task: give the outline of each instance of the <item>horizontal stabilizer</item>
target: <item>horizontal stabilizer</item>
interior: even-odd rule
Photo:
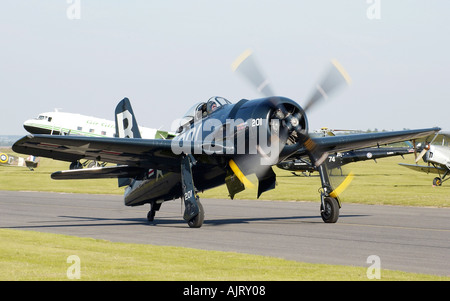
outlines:
[[[51,178],[59,180],[74,179],[89,179],[112,178],[117,178],[121,177],[132,178],[139,177],[144,175],[146,170],[141,168],[123,165],[121,166],[100,167],[96,168],[80,169],[61,171],[58,171],[51,174]]]

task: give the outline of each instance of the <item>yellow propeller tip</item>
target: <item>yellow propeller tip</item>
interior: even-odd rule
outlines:
[[[252,54],[252,50],[248,49],[247,49],[233,62],[231,66],[233,71],[236,71],[237,69],[243,61],[244,61]]]
[[[336,59],[332,59],[332,61],[331,62],[340,73],[343,77],[349,86],[350,84],[351,86],[352,81],[348,73],[344,68]]]
[[[349,174],[339,186],[334,190],[330,193],[330,196],[334,198],[336,198],[349,186],[352,181],[354,177],[354,176],[353,172],[350,172]]]
[[[235,162],[231,159],[230,158],[229,165],[230,167],[234,173],[238,178],[244,185],[247,188],[254,188],[254,186],[248,178],[244,175]]]

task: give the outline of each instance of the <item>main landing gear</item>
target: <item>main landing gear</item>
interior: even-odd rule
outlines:
[[[339,217],[339,210],[341,206],[337,195],[333,194],[333,190],[331,186],[327,169],[325,165],[326,164],[322,164],[317,167],[319,172],[322,184],[321,197],[321,204],[320,209],[322,218],[325,223],[336,223]]]
[[[448,174],[449,174],[450,170],[447,170],[441,178],[440,174],[441,175],[439,172],[439,177],[435,177],[433,180],[433,186],[442,186],[443,182],[449,179],[450,178],[445,179]],[[436,166],[435,167],[436,169]]]
[[[182,195],[185,205],[185,209],[183,217],[188,224],[190,228],[199,228],[203,225],[204,217],[204,212],[202,204],[201,204],[194,185],[192,173],[192,166],[196,164],[195,158],[191,155],[185,155],[182,160],[181,165]]]
[[[192,174],[192,167],[196,162],[192,155],[186,155],[182,158],[181,165],[181,174],[182,196],[183,201],[184,199],[185,209],[183,218],[191,228],[199,228],[203,225],[204,219],[204,212],[203,207],[196,192],[196,189],[194,185]],[[152,201],[150,204],[150,210],[147,215],[147,220],[151,222],[154,220],[155,214],[160,209],[162,202]]]

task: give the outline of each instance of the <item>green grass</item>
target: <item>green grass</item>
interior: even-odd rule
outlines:
[[[70,265],[66,262],[68,255],[78,255],[81,261],[81,280],[367,280],[366,268],[305,263],[285,260],[277,258],[227,252],[206,251],[186,248],[133,244],[116,243],[100,240],[26,231],[0,229],[0,280],[67,280],[66,271]],[[397,165],[398,162],[413,163],[413,156],[409,155],[404,161],[399,157],[380,159],[377,163],[369,161],[347,165],[346,169],[353,170],[355,178],[343,195],[344,206],[349,203],[380,204],[418,206],[450,207],[450,181],[441,187],[432,187],[431,182],[435,175],[416,172]],[[41,158],[40,166],[32,172],[25,168],[0,166],[0,190],[19,190],[79,193],[123,194],[123,188],[117,188],[117,180],[90,180],[58,181],[50,179],[50,174],[55,171],[68,169],[68,163]],[[319,202],[320,179],[316,176],[308,177],[294,177],[290,172],[274,168],[277,175],[278,187],[274,190],[264,193],[260,199]],[[396,271],[382,270],[381,275],[383,280],[450,280],[450,278],[400,272]],[[201,193],[201,198],[224,198],[229,195],[224,185]],[[256,189],[250,189],[238,194],[235,199],[256,199]],[[194,265],[195,273],[191,272]]]
[[[373,160],[349,164],[343,168],[347,171],[351,170],[355,175],[354,179],[342,196],[343,203],[381,204],[388,205],[417,206],[450,207],[450,181],[445,183],[440,187],[432,187],[432,179],[437,175],[417,172],[398,165],[399,162],[414,164],[414,155],[407,155],[404,160],[400,157],[395,157],[379,159],[376,164]],[[60,192],[74,193],[123,194],[124,188],[117,188],[117,179],[77,180],[52,180],[49,175],[55,171],[69,169],[69,163],[42,158],[39,167],[31,173],[27,168],[0,166],[0,190],[17,190]],[[317,173],[313,173],[311,177],[294,177],[290,172],[273,167],[277,177],[277,188],[265,193],[259,198],[269,200],[310,201],[319,202],[319,190],[321,183]],[[201,198],[228,198],[228,192],[226,186],[222,186],[200,193]],[[236,195],[234,199],[256,199],[256,189],[248,189]]]
[[[440,187],[433,187],[432,180],[437,175],[417,172],[398,165],[398,163],[405,163],[414,164],[414,155],[407,155],[404,160],[400,157],[395,157],[379,159],[376,164],[373,160],[349,164],[344,166],[344,172],[353,172],[355,176],[349,187],[342,194],[342,203],[380,204],[385,205],[418,206],[450,207],[450,181],[445,183]],[[291,172],[274,167],[277,177],[277,187],[273,190],[264,193],[260,198],[269,200],[308,201],[319,202],[319,196],[318,189],[322,186],[317,172],[310,177],[303,176],[299,177],[293,176]],[[202,194],[202,198],[223,198],[228,195],[226,186],[222,186],[206,191]],[[235,199],[256,199],[257,188],[246,190],[236,195]]]
[[[186,248],[157,246],[138,244],[117,243],[89,238],[81,238],[55,234],[28,231],[0,229],[0,272],[0,280],[49,280],[67,280],[67,270],[74,262],[67,263],[67,258],[75,254],[80,260],[80,280],[137,280],[180,281],[261,281],[334,280],[363,281],[368,279],[366,275],[367,268],[346,266],[305,263],[264,256],[260,256],[230,252],[208,251]],[[450,277],[443,277],[386,270],[381,270],[381,280],[389,281],[424,280],[422,281],[450,280]]]
[[[110,194],[123,194],[124,189],[118,187],[116,179],[77,180],[54,180],[50,178],[51,173],[61,170],[68,170],[71,163],[44,158],[40,158],[39,166],[33,171],[29,171],[27,167],[17,167],[0,165],[0,190],[27,191],[37,191],[56,192],[77,193]],[[17,155],[7,149],[0,149],[0,152],[4,152],[8,154]]]

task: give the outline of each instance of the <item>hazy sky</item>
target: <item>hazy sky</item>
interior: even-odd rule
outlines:
[[[130,98],[139,125],[166,129],[194,103],[218,94],[235,103],[242,98],[256,98],[261,96],[237,74],[232,72],[231,64],[240,53],[251,48],[277,94],[291,98],[301,104],[309,94],[330,60],[336,58],[352,77],[352,85],[310,112],[308,116],[311,129],[322,127],[354,129],[399,129],[438,126],[450,130],[450,2],[443,0],[345,0],[275,1],[253,0],[156,1],[44,0],[2,0],[0,11],[0,81],[1,103],[0,135],[27,134],[22,125],[24,121],[41,113],[60,108],[66,112],[81,113],[113,120],[115,106],[124,97]]]

